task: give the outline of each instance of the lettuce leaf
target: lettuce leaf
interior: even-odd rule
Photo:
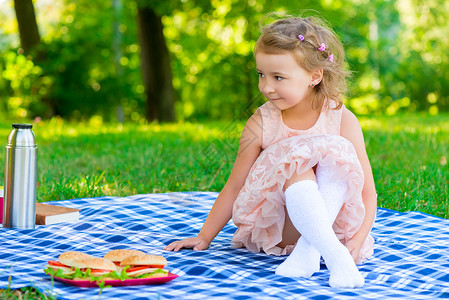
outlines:
[[[55,277],[73,280],[75,278],[89,279],[90,282],[96,281],[98,283],[105,280],[105,278],[110,279],[110,278],[117,279],[123,281],[127,279],[133,279],[150,277],[159,274],[167,274],[168,272],[161,269],[157,269],[153,272],[136,276],[128,276],[126,270],[130,267],[126,265],[119,274],[115,271],[99,276],[95,276],[91,274],[91,269],[89,268],[82,272],[79,268],[75,268],[75,274],[65,275],[62,269],[55,270],[49,267],[43,271],[48,275]]]

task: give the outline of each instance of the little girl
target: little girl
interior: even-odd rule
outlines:
[[[373,254],[373,239],[369,234],[375,218],[377,203],[373,176],[365,148],[361,127],[355,116],[343,106],[341,98],[346,90],[347,71],[343,69],[344,57],[343,47],[335,34],[316,18],[292,18],[277,21],[263,28],[255,48],[255,56],[259,78],[259,89],[268,101],[251,116],[244,127],[236,160],[228,180],[215,202],[202,228],[197,237],[174,242],[163,249],[177,251],[183,248],[206,249],[219,232],[231,218],[238,228],[231,242],[232,247],[245,247],[251,251],[277,255],[290,254],[276,270],[276,274],[293,277],[308,277],[320,269],[321,255],[330,271],[329,286],[344,288],[360,287],[365,283],[355,264],[362,262]]]

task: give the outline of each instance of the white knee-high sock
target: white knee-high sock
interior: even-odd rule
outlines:
[[[287,211],[293,224],[305,239],[321,253],[331,274],[329,284],[333,287],[346,287],[350,288],[363,286],[364,281],[346,247],[340,243],[332,229],[332,222],[330,221],[326,206],[320,193],[316,182],[311,180],[305,180],[294,183],[285,191]]]
[[[276,269],[275,274],[290,277],[309,277],[311,276],[320,269],[320,258],[321,256],[314,246],[312,246],[302,235],[298,240],[293,250],[285,260],[284,262],[279,265]]]
[[[276,274],[288,277],[309,277],[311,276],[320,269],[320,253],[302,236],[301,236],[291,254],[287,257],[285,261],[276,268]],[[330,222],[333,223],[343,204],[347,186],[346,182],[339,182],[330,179],[328,167],[318,166],[316,172],[317,181],[319,190],[322,196],[328,212]]]
[[[344,197],[346,193],[348,187],[346,182],[337,182],[336,180],[332,180],[329,173],[329,168],[318,165],[316,171],[316,175],[318,187],[324,201],[329,214],[329,218],[332,224],[334,222],[344,202]]]

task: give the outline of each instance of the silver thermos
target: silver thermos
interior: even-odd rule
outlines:
[[[35,220],[37,176],[37,147],[34,133],[33,133],[31,124],[12,124],[13,129],[9,135],[6,147],[5,160],[5,166],[3,228],[10,228],[31,229],[35,228]]]

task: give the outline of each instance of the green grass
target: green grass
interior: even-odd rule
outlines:
[[[47,201],[101,196],[105,195],[124,196],[136,194],[181,191],[220,191],[229,176],[238,147],[239,138],[244,122],[218,122],[202,124],[128,124],[70,123],[60,119],[34,124],[34,130],[39,147],[38,170],[38,201]],[[449,218],[448,185],[449,179],[448,164],[449,119],[447,115],[433,116],[415,114],[389,117],[360,117],[377,189],[379,206],[400,211],[417,210],[444,218]],[[1,123],[0,128],[0,139],[5,146],[11,123]],[[4,150],[0,154],[0,161],[4,161]],[[0,173],[0,183],[4,176],[2,167]]]
[[[415,114],[390,117],[370,118],[361,118],[361,123],[365,133],[367,149],[371,162],[378,194],[379,206],[400,211],[419,211],[445,218],[449,218],[449,201],[448,197],[449,169],[447,163],[449,148],[449,115],[432,116]]]
[[[237,129],[241,130],[241,124],[231,124],[231,131],[223,131],[228,123],[207,125],[193,124],[159,125],[111,124],[107,125],[71,124],[57,118],[48,123],[41,123],[33,127],[39,147],[38,168],[38,201],[58,200],[85,197],[95,197],[105,195],[125,196],[135,194],[195,190],[220,190],[224,183],[232,165],[239,137],[233,135]],[[10,124],[0,127],[0,138],[6,142],[10,128]],[[3,181],[3,170],[0,170],[0,177]],[[0,160],[5,160],[2,152]]]

